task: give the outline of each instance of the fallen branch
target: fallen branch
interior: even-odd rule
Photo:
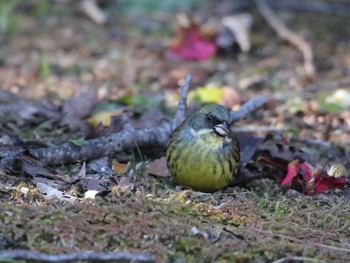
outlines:
[[[157,147],[162,149],[166,149],[170,136],[175,127],[185,118],[186,103],[188,90],[189,90],[191,77],[187,75],[182,89],[178,107],[173,122],[168,122],[158,127],[139,130],[133,128],[126,116],[121,119],[123,128],[120,132],[90,140],[86,140],[81,147],[75,145],[71,143],[67,143],[49,148],[32,148],[27,150],[30,154],[38,159],[42,164],[54,164],[69,163],[81,161],[86,161],[104,156],[108,156],[127,152],[138,147],[143,148],[152,148]],[[232,112],[231,121],[234,122],[241,119],[249,113],[261,107],[265,102],[265,98],[261,96],[246,102],[237,112]],[[17,158],[21,151],[16,151],[9,155],[2,154],[0,149],[0,155],[1,159],[0,166],[12,167],[11,163]]]
[[[264,18],[277,34],[281,38],[286,41],[290,43],[298,49],[300,50],[303,55],[304,62],[303,65],[306,75],[309,79],[314,80],[316,77],[316,72],[315,67],[313,61],[313,52],[311,47],[308,42],[295,33],[284,25],[282,21],[277,17],[270,7],[266,4],[265,0],[254,0],[257,6],[259,11]]]
[[[54,254],[50,255],[31,251],[23,250],[4,250],[0,252],[0,260],[7,260],[11,259],[24,260],[28,260],[36,262],[56,262],[79,261],[94,261],[127,262],[155,262],[155,255],[123,252],[104,253],[92,252],[82,252],[67,254]]]
[[[51,148],[45,148],[31,149],[30,153],[36,157],[44,163],[49,164],[69,163],[79,161],[84,161],[114,154],[114,153],[126,151],[140,146],[144,147],[157,146],[165,149],[169,140],[171,133],[175,128],[185,117],[187,94],[189,90],[191,78],[188,74],[185,79],[184,85],[182,86],[181,95],[173,123],[165,123],[164,125],[151,129],[147,128],[142,130],[135,130],[131,125],[126,117],[122,119],[123,123],[123,128],[121,132],[91,140],[85,141],[81,148],[69,143]]]
[[[305,261],[310,262],[322,263],[326,263],[326,261],[325,260],[321,260],[307,257],[287,256],[289,257],[284,257],[270,263],[275,263],[292,262],[300,261],[305,262]]]
[[[312,145],[320,147],[327,149],[328,149],[333,145],[330,142],[318,139],[311,138],[307,138],[291,137],[290,140],[292,142],[296,142],[305,144]]]
[[[266,102],[266,98],[263,96],[259,96],[255,98],[246,102],[246,103],[242,105],[238,111],[232,112],[231,113],[231,123],[237,122],[238,121],[242,119],[250,113],[263,106]]]

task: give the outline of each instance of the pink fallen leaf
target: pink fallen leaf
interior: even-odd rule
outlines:
[[[206,60],[213,56],[216,52],[217,47],[215,43],[205,39],[205,37],[201,34],[199,25],[193,24],[191,26],[185,27],[180,28],[177,32],[174,43],[169,48],[169,54],[171,58],[183,60]]]
[[[313,166],[305,162],[300,164],[298,160],[294,160],[290,162],[289,163],[287,167],[287,173],[286,177],[282,181],[281,185],[286,187],[290,187],[291,184],[293,179],[300,181],[303,187],[303,182],[309,183],[313,182],[314,170]],[[301,174],[301,179],[297,176]]]
[[[327,169],[319,169],[314,167],[310,164],[305,162],[300,164],[298,160],[292,160],[288,165],[287,170],[287,174],[281,184],[282,186],[286,187],[290,187],[292,181],[295,180],[301,184],[304,193],[310,195],[316,194],[332,189],[340,189],[344,188],[347,183],[346,177],[335,177],[327,173]]]

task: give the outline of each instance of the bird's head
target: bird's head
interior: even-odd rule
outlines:
[[[196,131],[207,131],[214,132],[220,136],[225,136],[229,135],[230,131],[229,127],[230,125],[230,111],[222,106],[215,104],[207,104],[200,109],[195,113],[193,114],[189,120],[189,125]]]

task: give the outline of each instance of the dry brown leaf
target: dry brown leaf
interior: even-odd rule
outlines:
[[[166,164],[166,157],[164,156],[160,158],[152,161],[147,165],[147,172],[153,175],[161,177],[166,177],[170,175]]]
[[[139,187],[139,186],[131,177],[127,177],[125,176],[124,178],[123,176],[117,186],[115,186],[112,188],[112,192],[119,194],[122,194],[136,192],[136,191]]]
[[[67,126],[73,131],[77,130],[81,130],[85,123],[81,120],[87,117],[91,111],[98,101],[95,91],[89,90],[71,98],[71,99],[66,101],[63,106],[63,111],[62,109],[63,116],[60,122],[61,126]]]

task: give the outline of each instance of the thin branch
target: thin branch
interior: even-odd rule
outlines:
[[[255,98],[248,101],[244,104],[243,104],[239,110],[232,112],[231,113],[231,123],[237,122],[238,121],[246,116],[247,116],[247,114],[252,112],[263,106],[266,102],[266,98],[263,96],[259,96]]]
[[[279,132],[280,133],[284,131],[284,130],[285,129],[274,126],[266,126],[257,124],[251,125],[241,125],[237,127],[234,127],[233,130],[235,132],[240,132],[249,133],[253,132],[266,133],[275,133]]]
[[[123,262],[155,262],[155,256],[148,254],[142,254],[123,252],[104,253],[92,252],[82,252],[67,254],[53,254],[51,255],[24,250],[4,250],[0,252],[0,259],[3,260],[7,259],[28,260],[36,262],[56,262],[79,261],[100,261]]]
[[[46,164],[52,164],[69,163],[79,161],[85,161],[133,149],[138,145],[144,147],[157,146],[165,149],[169,141],[170,135],[174,128],[172,124],[166,123],[161,126],[152,129],[134,130],[131,131],[123,129],[121,132],[106,136],[86,141],[81,148],[69,143],[50,148],[43,148],[31,149],[30,153]],[[265,97],[260,96],[245,103],[238,111],[232,112],[231,121],[234,122],[246,116],[246,115],[262,106],[266,101]],[[176,113],[176,117],[180,123],[184,118],[184,105],[186,105],[186,98],[189,87],[190,78],[188,77],[185,82],[179,104],[180,108]]]
[[[107,22],[107,18],[105,14],[103,12],[98,5],[95,0],[84,0],[80,2],[80,7],[83,12],[94,22],[99,25],[102,25],[106,23]]]
[[[306,144],[318,146],[324,148],[328,149],[333,145],[330,142],[318,139],[311,138],[307,138],[291,137],[290,140],[292,142],[304,143]]]
[[[321,263],[326,263],[326,261],[325,260],[321,260],[312,258],[304,257],[291,256],[287,257],[284,257],[270,263],[280,263],[294,261],[303,261]]]
[[[188,73],[185,78],[183,86],[182,86],[180,99],[178,105],[177,111],[176,111],[172,125],[173,129],[175,129],[185,118],[186,105],[187,97],[188,92],[190,87],[191,77]]]
[[[277,34],[281,38],[289,42],[290,43],[302,52],[304,61],[303,66],[307,77],[313,80],[316,78],[316,72],[313,60],[314,55],[311,47],[308,42],[307,42],[302,38],[284,25],[282,21],[277,17],[270,7],[266,4],[265,0],[254,0],[257,6],[259,11],[264,18]]]

